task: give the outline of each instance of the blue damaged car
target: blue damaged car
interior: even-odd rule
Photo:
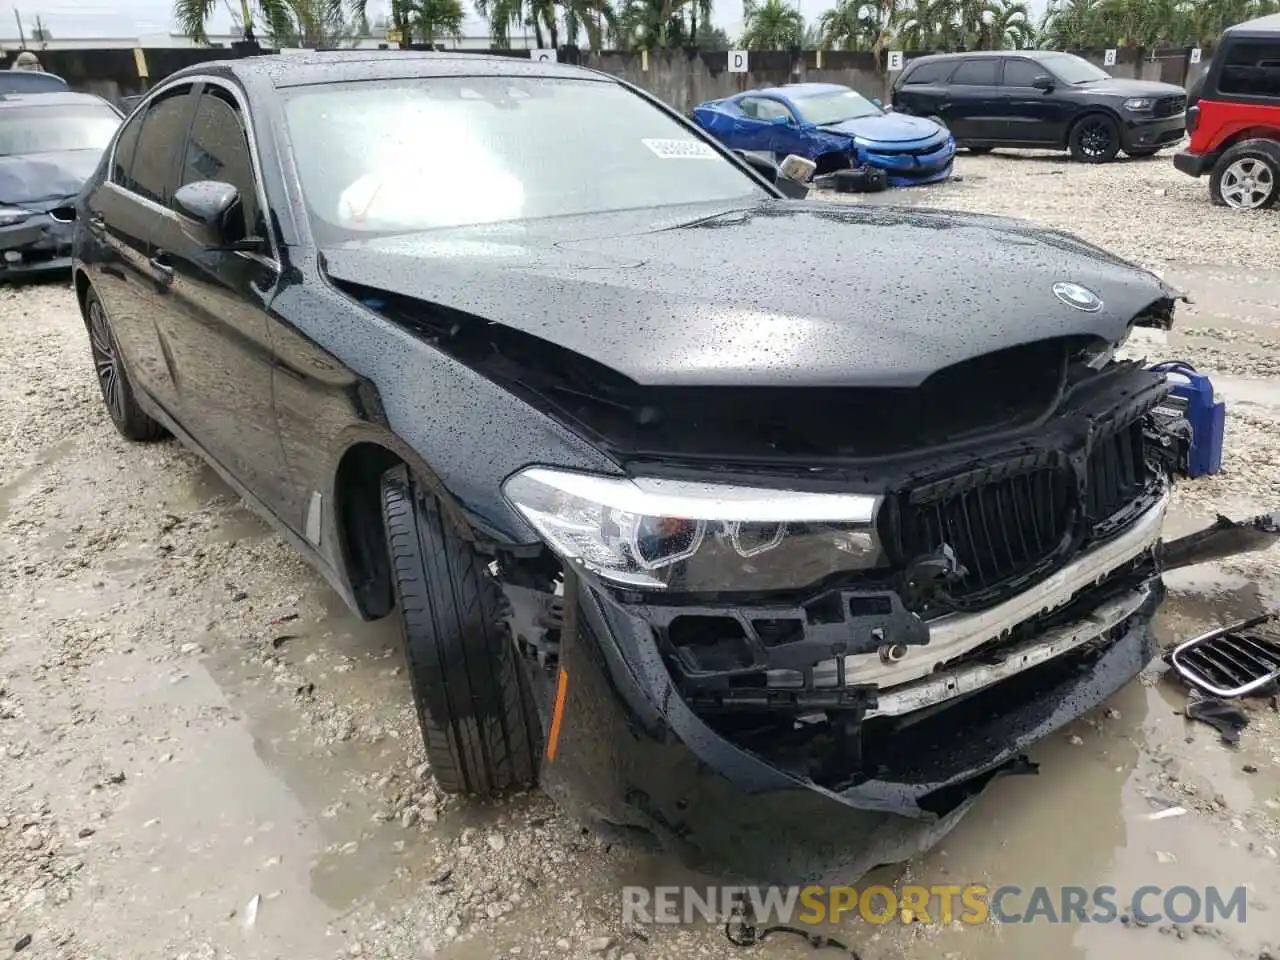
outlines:
[[[800,83],[750,91],[727,98],[705,102],[694,109],[693,117],[697,124],[731,149],[773,154],[778,161],[792,153],[816,162],[816,176],[844,168],[870,166],[884,170],[890,185],[899,186],[936,182],[950,177],[956,145],[948,129],[926,118],[888,112],[847,86],[823,83]]]

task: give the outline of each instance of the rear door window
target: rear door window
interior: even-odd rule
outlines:
[[[903,83],[907,86],[927,85],[945,82],[947,78],[956,67],[955,61],[937,61],[921,64],[911,71]]]
[[[952,85],[997,85],[998,77],[1000,62],[997,58],[966,59],[951,78]]]
[[[1219,91],[1224,94],[1275,99],[1280,99],[1280,40],[1256,40],[1244,39],[1229,44],[1222,54],[1224,58],[1218,82]]]

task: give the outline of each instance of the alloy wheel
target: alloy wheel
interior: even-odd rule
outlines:
[[[1096,121],[1086,125],[1081,131],[1080,144],[1082,152],[1091,157],[1099,157],[1105,155],[1110,145],[1110,130],[1100,121]]]
[[[1220,190],[1223,200],[1228,206],[1239,209],[1254,209],[1262,205],[1270,198],[1276,187],[1273,171],[1269,165],[1261,160],[1251,157],[1244,157],[1231,164],[1222,176]]]
[[[110,415],[117,422],[122,422],[126,416],[125,401],[121,379],[122,371],[116,347],[103,308],[96,299],[89,304],[89,330],[91,350],[102,393]]]

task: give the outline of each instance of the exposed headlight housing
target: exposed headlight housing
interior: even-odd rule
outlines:
[[[1153,108],[1155,102],[1153,98],[1140,97],[1127,99],[1122,103],[1125,110],[1136,112],[1145,111]]]
[[[801,588],[838,574],[877,566],[882,555],[873,529],[880,498],[863,494],[816,493],[670,480],[615,478],[534,467],[516,473],[504,485],[504,495],[556,554],[616,586],[684,592],[734,592]]]
[[[13,207],[0,206],[0,226],[10,226],[24,221],[35,215],[30,211]]]

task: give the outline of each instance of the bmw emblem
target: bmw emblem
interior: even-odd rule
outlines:
[[[1052,288],[1055,295],[1061,302],[1075,309],[1090,313],[1099,311],[1103,305],[1103,301],[1097,295],[1087,288],[1072,282],[1056,282]]]

